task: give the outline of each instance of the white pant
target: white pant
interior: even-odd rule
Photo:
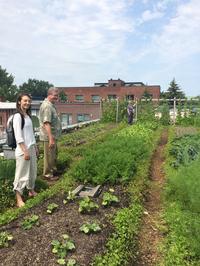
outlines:
[[[30,156],[30,160],[26,160],[24,159],[24,155],[18,156],[16,156],[16,166],[14,184],[13,182],[14,187],[13,191],[17,191],[21,194],[23,194],[23,191],[25,187],[29,190],[34,190],[36,177],[37,177],[37,161],[35,147],[33,146],[31,146],[28,150]]]

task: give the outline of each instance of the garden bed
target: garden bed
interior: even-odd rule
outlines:
[[[108,187],[105,186],[99,197],[94,200],[100,206],[99,209],[96,213],[88,214],[80,214],[78,211],[78,200],[63,205],[63,199],[67,197],[63,194],[48,200],[42,204],[28,211],[21,217],[17,220],[1,228],[1,231],[6,231],[13,235],[14,239],[10,245],[10,247],[1,249],[0,258],[0,265],[12,266],[17,265],[56,265],[57,258],[52,252],[51,241],[60,238],[62,234],[68,234],[75,244],[76,248],[74,252],[70,252],[68,258],[75,258],[80,266],[83,265],[89,265],[92,261],[94,254],[102,253],[107,239],[113,231],[110,219],[119,208],[125,208],[128,204],[128,198],[122,186],[115,186],[114,193],[120,200],[119,205],[105,208],[101,204],[103,191],[108,191]],[[103,230],[95,234],[86,235],[78,230],[79,228],[84,222],[97,221]],[[21,224],[25,217],[35,214],[39,216],[40,226],[34,226],[29,230],[22,229]],[[58,209],[54,213],[50,215],[46,212],[48,204],[53,202],[59,205]]]

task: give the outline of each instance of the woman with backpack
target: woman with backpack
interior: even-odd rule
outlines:
[[[15,177],[13,185],[14,185],[14,190],[16,194],[17,206],[22,208],[25,204],[22,197],[25,186],[29,191],[29,196],[33,197],[37,194],[34,189],[35,185],[35,182],[37,174],[37,160],[38,150],[36,144],[31,117],[31,97],[26,93],[22,93],[17,96],[16,106],[17,112],[13,118],[13,125],[16,142],[16,147],[15,151],[16,163]]]

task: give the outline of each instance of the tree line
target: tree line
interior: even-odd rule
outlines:
[[[23,83],[22,85],[18,86],[14,84],[14,77],[13,75],[8,73],[6,69],[5,69],[0,66],[0,96],[3,100],[11,102],[16,101],[16,97],[18,93],[23,92],[25,92],[31,95],[33,99],[38,99],[45,98],[47,94],[47,90],[51,87],[54,85],[46,81],[34,79],[28,79],[28,81]]]

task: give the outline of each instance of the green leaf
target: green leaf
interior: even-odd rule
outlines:
[[[59,265],[65,265],[66,263],[65,259],[58,259],[57,262]]]

